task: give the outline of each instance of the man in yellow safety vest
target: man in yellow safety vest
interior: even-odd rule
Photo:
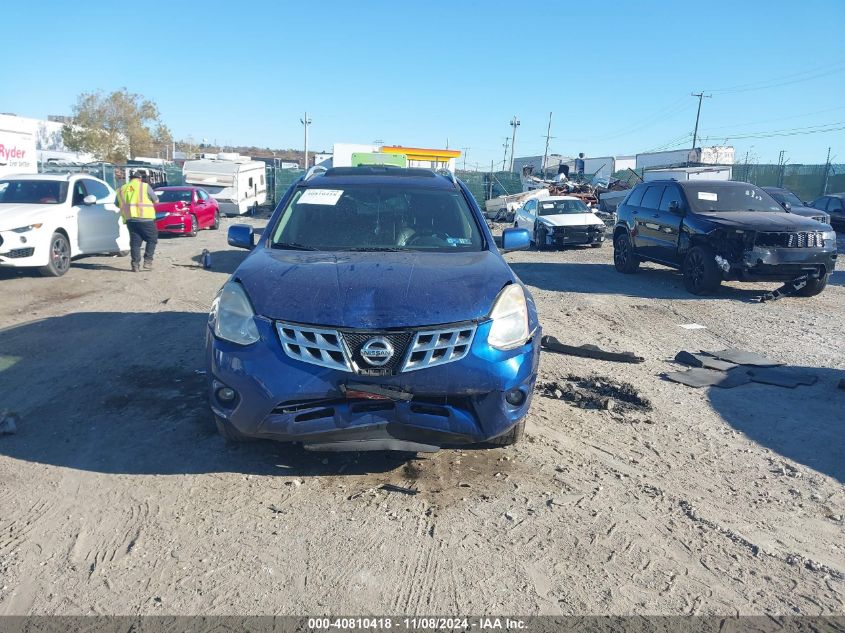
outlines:
[[[143,181],[143,174],[139,169],[132,173],[130,181],[123,185],[117,192],[117,203],[127,227],[130,237],[131,266],[132,272],[139,272],[141,265],[141,243],[145,242],[143,269],[151,270],[158,237],[154,204],[158,202],[158,198],[150,185]]]

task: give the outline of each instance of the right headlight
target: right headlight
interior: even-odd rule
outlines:
[[[215,337],[240,345],[247,345],[257,342],[260,337],[254,318],[255,314],[245,292],[240,284],[230,280],[223,287],[213,302],[209,318]]]
[[[823,231],[822,236],[825,246],[836,246],[837,235],[835,231],[831,230],[832,231]]]
[[[524,292],[521,286],[517,284],[510,284],[500,292],[489,315],[492,320],[492,324],[488,336],[489,345],[500,350],[509,350],[523,345],[528,338],[529,332],[527,305]]]

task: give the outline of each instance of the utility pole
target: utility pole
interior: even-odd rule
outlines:
[[[494,164],[492,158],[491,160],[491,168],[489,177],[488,194],[488,199],[492,199],[493,180],[493,176]]]
[[[308,128],[312,121],[308,117],[307,112],[305,112],[304,118],[300,119],[301,124],[303,124],[304,128],[304,168],[307,172],[308,168]]]
[[[472,149],[468,147],[464,147],[462,148],[461,148],[463,155],[463,170],[466,171],[466,167],[467,155],[469,149]]]
[[[700,114],[702,105],[703,98],[712,98],[712,95],[704,95],[702,91],[701,93],[691,93],[691,96],[699,97],[699,102],[698,107],[693,138],[692,147],[690,155],[690,158],[695,150],[697,138],[697,134],[699,123]],[[692,161],[688,161],[688,163]]]
[[[514,154],[515,144],[515,137],[517,128],[521,123],[515,114],[509,124],[513,127],[511,146],[511,150],[510,171],[513,171]]]
[[[505,141],[503,145],[504,149],[503,166],[502,170],[504,171],[506,170],[507,162],[507,155],[510,139],[507,137],[505,137]]]
[[[549,141],[551,137],[550,132],[552,117],[552,112],[550,112],[546,138],[546,141],[542,166],[542,174],[541,178],[544,180],[546,179],[547,157],[548,157]]]
[[[822,196],[827,194],[829,174],[830,170],[830,156],[831,148],[829,147],[828,149],[826,162],[825,167],[825,171],[823,185]]]
[[[778,187],[782,187],[783,185],[785,163],[784,158],[785,150],[780,150],[779,154],[778,163],[779,168],[778,177]]]

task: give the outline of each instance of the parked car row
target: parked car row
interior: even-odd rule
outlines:
[[[51,174],[11,176],[0,179],[0,267],[35,268],[44,276],[62,276],[67,272],[74,257],[93,254],[129,254],[129,235],[115,202],[115,191],[104,181],[87,174]],[[161,232],[195,236],[199,229],[217,229],[221,223],[218,203],[204,189],[197,187],[163,187],[155,190],[160,201],[155,205],[157,229]]]

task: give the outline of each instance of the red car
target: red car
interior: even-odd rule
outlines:
[[[217,201],[213,198],[202,188],[186,186],[173,186],[154,189],[159,201],[155,205],[157,230],[162,233],[171,233],[195,236],[200,229],[218,229],[220,224],[220,213]]]

